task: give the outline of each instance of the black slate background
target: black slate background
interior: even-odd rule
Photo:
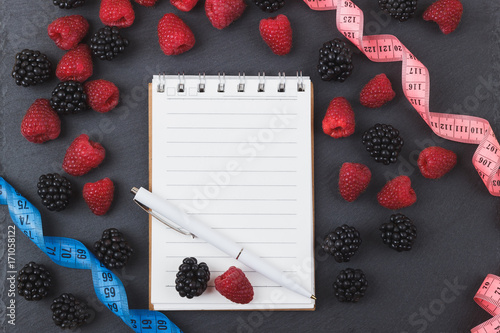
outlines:
[[[490,317],[473,302],[473,296],[487,273],[499,274],[500,245],[497,209],[498,199],[489,194],[471,164],[475,146],[445,141],[434,135],[401,93],[401,63],[372,63],[360,53],[354,56],[355,70],[346,83],[322,82],[316,73],[317,51],[325,41],[341,36],[335,25],[335,12],[314,12],[299,0],[289,0],[280,13],[289,16],[294,33],[294,46],[289,56],[275,57],[261,39],[258,30],[258,20],[271,16],[250,3],[242,17],[222,32],[213,28],[205,16],[202,1],[190,13],[181,13],[165,0],[160,0],[155,9],[134,5],[137,21],[122,33],[130,40],[130,48],[113,62],[94,61],[94,79],[101,78],[114,82],[120,89],[122,98],[119,107],[105,115],[92,111],[62,118],[63,129],[59,139],[40,145],[30,143],[21,136],[19,128],[24,113],[36,98],[47,98],[57,83],[56,77],[44,85],[27,88],[17,87],[10,76],[15,54],[24,48],[38,49],[48,55],[55,65],[64,53],[47,37],[46,26],[58,16],[80,14],[87,18],[93,33],[102,25],[98,17],[99,1],[91,0],[83,7],[68,11],[57,9],[50,1],[0,0],[0,95],[0,174],[39,208],[42,214],[45,235],[71,237],[91,246],[105,228],[118,227],[125,233],[137,252],[125,270],[117,272],[126,286],[130,308],[146,308],[148,304],[148,217],[131,202],[130,187],[148,185],[147,83],[154,73],[200,72],[256,75],[260,70],[274,76],[281,70],[292,76],[298,68],[313,79],[315,91],[316,294],[318,298],[316,312],[167,312],[168,317],[186,332],[464,332]],[[496,133],[500,133],[500,66],[498,56],[500,37],[499,5],[487,0],[463,1],[465,9],[460,28],[446,37],[435,24],[423,21],[421,15],[432,0],[420,0],[416,18],[402,24],[379,12],[377,1],[357,0],[365,15],[365,34],[393,33],[429,68],[431,75],[431,111],[462,113],[488,118]],[[16,270],[32,260],[45,264],[54,273],[55,285],[49,298],[37,303],[16,297],[16,326],[9,325],[0,306],[1,332],[57,332],[49,308],[52,298],[64,292],[71,292],[88,301],[95,310],[90,324],[80,328],[80,332],[127,332],[127,325],[100,304],[93,292],[90,272],[63,268],[54,264],[19,232],[16,238]],[[79,194],[83,184],[109,176],[116,184],[115,200],[109,213],[102,217],[94,216],[78,194],[66,211],[54,213],[42,208],[36,193],[36,181],[42,173],[62,172],[61,166],[66,148],[80,133],[87,133],[106,148],[107,157],[99,168],[82,177],[71,177]],[[376,194],[388,179],[400,174],[409,174],[418,197],[417,204],[400,211],[414,220],[418,227],[418,241],[410,253],[397,253],[384,246],[379,238],[378,227],[392,212],[376,204]],[[390,123],[399,129],[406,142],[400,162],[390,166],[378,165],[371,160],[361,144],[361,133],[376,122]],[[191,27],[196,37],[196,46],[184,55],[167,57],[159,49],[156,32],[157,21],[167,12],[175,12]],[[326,233],[342,223],[352,224],[360,230],[364,241],[361,249],[349,264],[339,264],[322,253],[318,244]],[[339,95],[350,100],[356,114],[356,133],[348,138],[335,141],[322,133],[321,121],[330,100]],[[426,145],[438,145],[456,151],[459,161],[457,167],[442,179],[435,181],[423,179],[416,166],[417,153]],[[366,163],[374,176],[367,192],[352,204],[343,201],[336,188],[339,167],[346,161]],[[331,285],[338,272],[347,267],[364,269],[370,284],[366,295],[358,304],[341,304],[334,297]],[[358,100],[359,91],[369,79],[382,71],[388,75],[397,94],[396,99],[380,109],[373,110],[362,107]],[[12,223],[4,206],[0,213],[1,230],[0,269],[2,302],[7,302],[6,229]]]

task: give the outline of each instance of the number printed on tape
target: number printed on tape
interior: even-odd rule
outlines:
[[[387,35],[363,36],[363,12],[349,0],[331,0],[328,9],[335,9],[339,5],[337,12],[337,28],[367,56],[370,60],[387,62],[396,61],[402,61],[402,82],[405,95],[410,103],[434,132],[441,137],[454,141],[478,145],[472,160],[474,166],[490,193],[496,196],[500,196],[500,157],[499,144],[491,127],[487,120],[471,116],[434,113],[429,111],[429,87],[430,78],[428,70],[396,37]],[[471,330],[472,333],[487,333],[500,332],[500,277],[493,275],[488,275],[474,298],[477,303],[494,317]],[[326,10],[320,4],[322,0],[304,0],[312,10]]]
[[[111,312],[118,316],[135,332],[156,332],[181,333],[181,330],[162,313],[146,310],[129,310],[126,293],[123,284],[118,277],[103,265],[81,242],[68,238],[43,236],[41,216],[38,210],[0,176],[0,205],[7,205],[12,219],[15,225],[31,240],[56,263],[65,267],[79,269],[88,269],[92,270],[92,276],[97,297]]]
[[[500,277],[489,273],[475,295],[474,299],[478,305],[493,316],[491,319],[475,327],[470,331],[473,333],[491,333],[500,331]]]

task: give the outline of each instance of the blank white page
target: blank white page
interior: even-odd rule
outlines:
[[[312,139],[311,86],[309,77],[268,77],[208,76],[204,79],[197,76],[154,76],[152,84],[151,139],[151,191],[172,202],[189,214],[195,214],[199,219],[274,265],[305,288],[314,293]],[[278,285],[207,243],[178,233],[153,218],[151,222],[151,234],[150,301],[155,310],[228,310],[251,309],[314,309],[314,301]],[[211,277],[207,289],[201,296],[190,299],[180,297],[175,289],[175,280],[179,265],[185,257],[195,257],[209,266]],[[232,303],[214,289],[214,279],[232,266],[236,266],[243,270],[254,288],[254,300],[245,305]],[[284,83],[284,92],[278,92],[280,83]],[[298,91],[298,83],[303,83],[304,91]],[[200,92],[200,82],[205,84],[204,92]],[[264,91],[258,91],[260,83],[264,83]],[[164,92],[157,92],[158,86],[164,88]]]

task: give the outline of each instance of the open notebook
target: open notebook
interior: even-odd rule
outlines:
[[[287,77],[283,75],[273,77],[257,76],[200,76],[168,75],[154,76],[150,89],[150,191],[177,205],[189,214],[196,214],[200,219],[274,265],[307,289],[314,292],[314,238],[312,142],[312,87],[309,77]],[[315,309],[314,301],[281,287],[205,242],[179,233],[152,218],[150,224],[150,308],[157,310]],[[193,299],[181,298],[175,289],[175,280],[179,265],[185,257],[196,257],[199,262],[206,262],[211,272],[211,279],[204,294]],[[254,299],[250,304],[242,305],[230,302],[214,289],[214,279],[231,266],[236,266],[244,271],[254,288]]]

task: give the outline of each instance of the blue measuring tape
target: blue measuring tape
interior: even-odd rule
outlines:
[[[180,329],[162,313],[154,311],[129,309],[124,285],[116,275],[104,266],[100,262],[81,242],[69,238],[44,236],[40,212],[36,208],[0,176],[0,205],[7,205],[11,218],[16,226],[32,241],[57,264],[65,267],[79,269],[91,269],[94,289],[99,300],[112,312],[123,320],[130,328],[139,333],[159,332],[170,333],[183,333]]]

